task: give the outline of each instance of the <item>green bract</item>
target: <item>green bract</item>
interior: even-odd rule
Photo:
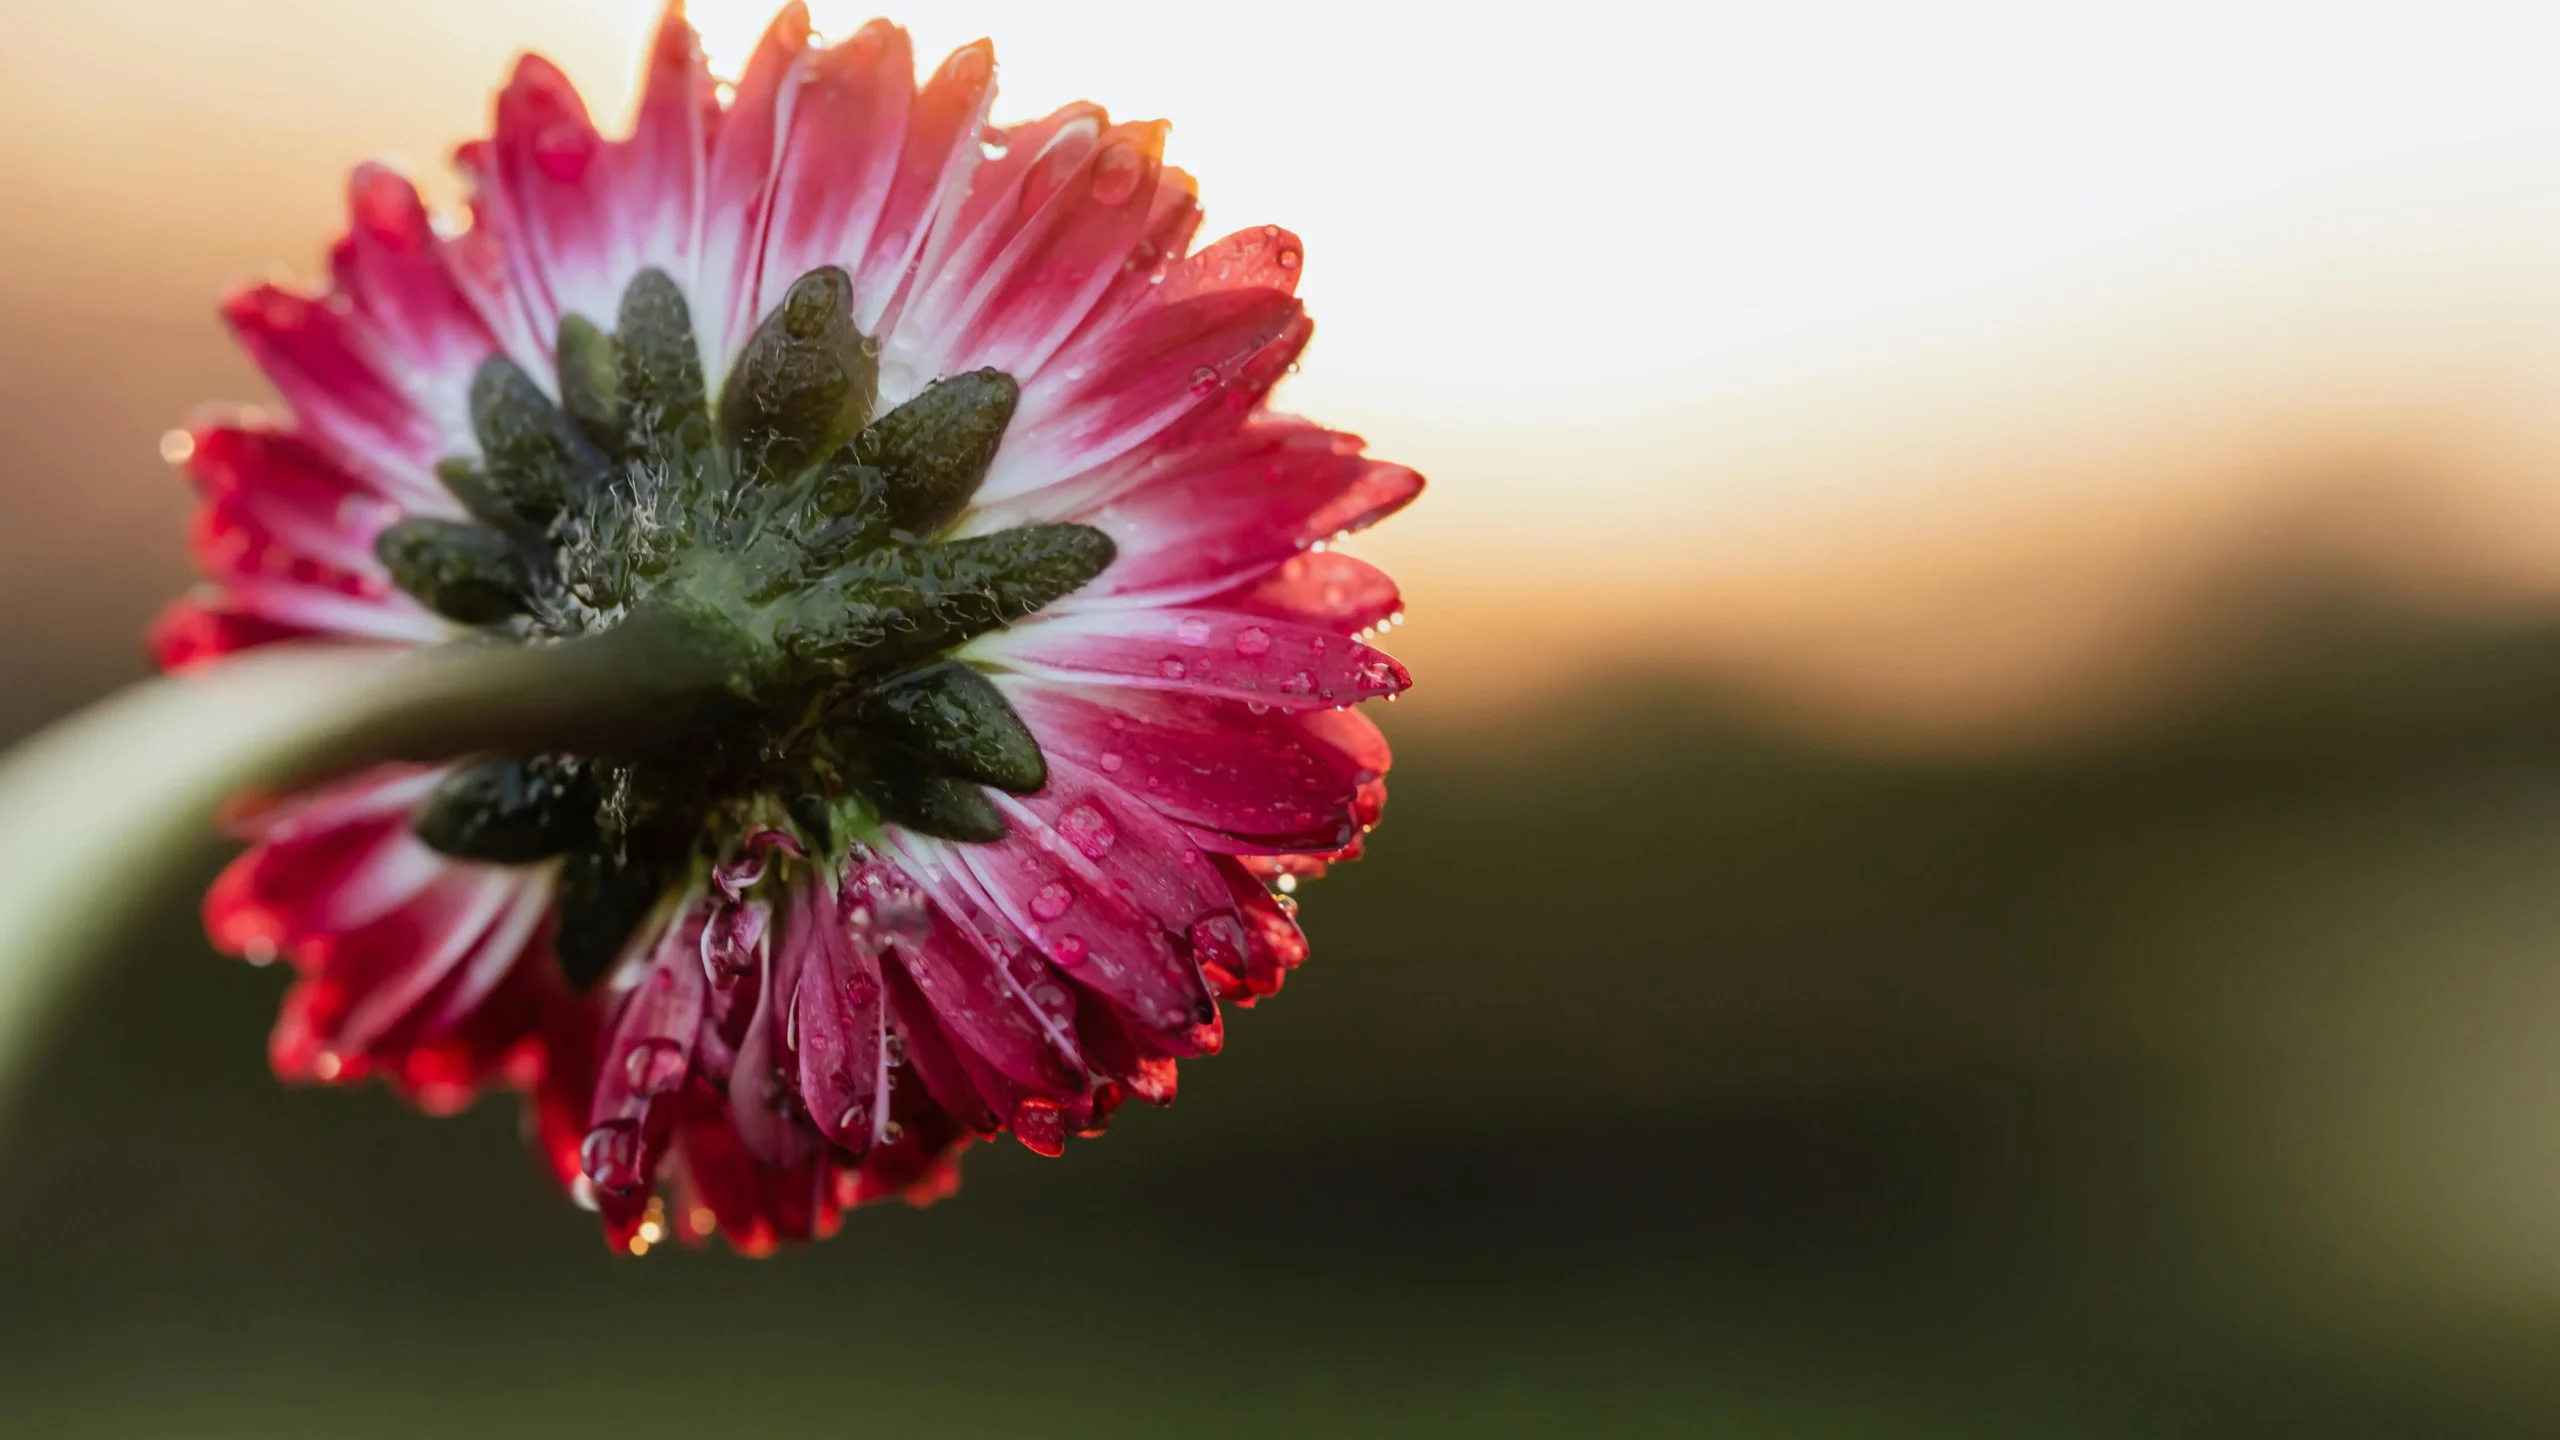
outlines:
[[[992,369],[951,377],[877,416],[877,346],[852,323],[852,283],[832,266],[803,275],[746,342],[719,396],[709,394],[685,298],[663,272],[645,271],[626,289],[612,333],[573,314],[557,335],[557,401],[510,359],[484,362],[470,394],[480,461],[450,460],[438,470],[471,520],[408,519],[383,532],[376,548],[399,586],[428,607],[501,641],[538,646],[609,630],[645,614],[683,621],[731,658],[701,733],[627,753],[493,758],[457,769],[417,815],[416,833],[445,854],[503,864],[564,857],[558,949],[573,980],[592,982],[672,882],[753,826],[786,826],[829,848],[885,822],[960,841],[1000,839],[1005,822],[982,786],[1029,793],[1047,779],[1040,747],[993,684],[947,653],[974,636],[1021,619],[1088,583],[1115,558],[1111,539],[1088,526],[1046,525],[947,538],[990,466],[1019,398],[1015,381]]]

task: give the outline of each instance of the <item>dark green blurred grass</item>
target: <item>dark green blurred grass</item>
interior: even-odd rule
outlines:
[[[620,1263],[532,1171],[505,1105],[429,1122],[377,1095],[279,1091],[265,1076],[260,1043],[282,978],[210,958],[182,904],[133,917],[137,938],[83,997],[9,1129],[0,1181],[0,1429],[10,1434],[505,1435],[899,1431],[963,1435],[1764,1435],[2546,1434],[2560,1432],[2560,1387],[2541,1365],[2560,1338],[2560,1178],[2559,1097],[2534,1062],[2560,1032],[2560,638],[2319,624],[2291,637],[2218,698],[2101,746],[1992,763],[1857,758],[1744,722],[1710,695],[1627,684],[1495,734],[1435,731],[1424,700],[1406,707],[1391,816],[1369,860],[1306,892],[1317,955],[1278,1001],[1233,1023],[1228,1054],[1185,1070],[1183,1101],[1047,1163],[1007,1146],[974,1154],[961,1196],[931,1211],[866,1212],[818,1249],[761,1262],[666,1251]]]

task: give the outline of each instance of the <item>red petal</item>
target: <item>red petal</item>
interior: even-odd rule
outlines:
[[[1210,425],[1229,426],[1258,403],[1311,332],[1294,297],[1264,288],[1214,291],[1173,305],[1143,304],[1102,338],[1064,354],[1025,383],[1019,408],[977,502],[1048,518],[1056,503],[1032,493],[1053,486],[1077,494],[1074,479],[1130,454],[1144,443]]]
[[[905,31],[877,19],[815,58],[791,116],[760,268],[756,309],[769,312],[797,278],[823,265],[841,265],[855,278],[855,322],[870,333],[903,273],[916,226],[890,209],[916,97],[911,46]],[[874,248],[897,251],[891,264],[875,259]],[[947,138],[944,153],[933,162],[938,167],[949,159]]]
[[[811,34],[805,6],[793,0],[774,17],[745,67],[718,130],[705,171],[705,218],[693,272],[693,313],[708,375],[714,385],[756,322],[759,267],[775,181]]]
[[[1010,667],[1064,680],[1188,692],[1294,710],[1329,708],[1398,693],[1411,685],[1408,672],[1384,652],[1324,630],[1206,608],[1095,609],[1039,618],[982,642],[977,651]]]
[[[1138,256],[1154,214],[1165,128],[1161,123],[1112,125],[1095,107],[1076,106],[1016,133],[1004,158],[980,170],[969,203],[985,217],[933,273],[919,277],[919,290],[905,310],[890,354],[917,373],[935,376],[990,365],[1018,376],[1033,376],[1126,271],[1151,265],[1155,255]]]
[[[1047,826],[1033,810],[1006,798],[1009,833],[1001,842],[963,847],[961,857],[1010,922],[1035,941],[1063,974],[1097,992],[1177,1048],[1189,1030],[1214,1018],[1214,1001],[1185,948],[1177,948],[1163,926],[1134,903],[1114,874]],[[1103,798],[1088,794],[1078,802],[1100,818]],[[1136,825],[1125,800],[1118,808],[1134,833]]]
[[[1357,763],[1325,740],[1309,722],[1330,712],[1252,714],[1243,704],[1167,692],[1066,684],[1007,675],[996,680],[1046,749],[1107,775],[1167,816],[1189,824],[1286,849],[1331,850],[1346,844],[1355,832],[1348,807],[1363,776]]]
[[[796,976],[790,997],[796,1042],[794,1061],[795,1089],[813,1127],[856,1158],[882,1141],[888,1124],[887,1012],[877,951],[840,911],[836,895],[813,879],[794,888],[791,910],[776,943],[797,953]]]
[[[1107,531],[1119,545],[1120,557],[1091,590],[1088,597],[1156,591],[1174,595],[1200,594],[1236,585],[1344,532],[1365,528],[1410,503],[1423,489],[1422,477],[1407,468],[1363,456],[1359,438],[1288,417],[1259,416],[1224,441],[1153,465],[1151,472],[1097,507],[1070,510],[1058,518],[1082,519]]]
[[[657,1137],[650,1123],[684,1083],[689,1072],[704,1009],[706,984],[699,959],[702,913],[696,905],[661,935],[638,982],[619,998],[607,1041],[600,1049],[581,1162],[586,1174],[605,1194],[630,1195],[644,1188],[655,1167]]]
[[[1382,624],[1401,613],[1403,601],[1393,580],[1374,566],[1351,556],[1329,551],[1298,554],[1256,579],[1200,603],[1209,608],[1263,616],[1317,627],[1342,635],[1354,635]]]

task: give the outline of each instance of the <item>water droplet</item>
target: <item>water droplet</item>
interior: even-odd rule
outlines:
[[[905,1043],[901,1035],[891,1032],[884,1037],[883,1048],[886,1061],[891,1066],[901,1065],[905,1058]]]
[[[1301,670],[1282,682],[1278,688],[1283,694],[1300,695],[1308,693],[1314,689],[1314,680],[1310,672]]]
[[[1186,663],[1177,656],[1167,655],[1160,660],[1158,668],[1161,676],[1169,680],[1181,680],[1187,677],[1188,669]]]
[[[164,433],[160,438],[158,447],[160,455],[164,462],[171,465],[181,465],[191,459],[196,448],[194,438],[187,430],[173,429]]]
[[[1092,188],[1092,199],[1102,206],[1117,206],[1127,203],[1136,191],[1144,170],[1144,160],[1137,150],[1126,144],[1116,143],[1104,150],[1097,161]]]
[[[316,1055],[313,1062],[313,1072],[317,1078],[323,1081],[333,1081],[342,1073],[344,1066],[341,1057],[334,1052],[323,1050]]]
[[[1277,253],[1276,262],[1283,270],[1297,270],[1301,262],[1300,252],[1294,248],[1283,248]]]
[[[1053,1012],[1063,1012],[1072,1007],[1072,1000],[1065,988],[1052,982],[1045,982],[1031,988],[1029,993],[1033,1001],[1043,1009]]]
[[[580,1149],[581,1169],[604,1191],[619,1194],[628,1192],[640,1183],[639,1169],[641,1145],[640,1128],[637,1122],[617,1120],[598,1125],[585,1136]]]
[[[1030,901],[1029,910],[1034,917],[1042,921],[1052,921],[1064,914],[1073,902],[1073,893],[1064,883],[1053,881],[1042,886]]]
[[[1204,645],[1210,637],[1212,627],[1209,621],[1201,617],[1193,616],[1184,619],[1178,623],[1176,632],[1179,640],[1186,645],[1197,646]]]
[[[1081,965],[1089,953],[1089,947],[1081,937],[1069,935],[1058,940],[1053,948],[1054,957],[1060,964],[1072,967]]]
[[[880,1138],[884,1143],[895,1144],[904,1138],[905,1133],[904,1128],[898,1121],[891,1119],[883,1125]]]
[[[642,1096],[662,1095],[676,1088],[684,1077],[688,1062],[682,1047],[666,1039],[650,1038],[636,1041],[625,1054],[624,1075],[631,1088]]]
[[[1123,756],[1116,752],[1106,752],[1100,758],[1100,765],[1105,772],[1117,774],[1122,768],[1125,762]]]
[[[1248,626],[1237,633],[1234,643],[1235,652],[1240,656],[1251,658],[1262,656],[1271,649],[1272,639],[1268,631],[1261,626]]]
[[[1219,376],[1215,367],[1205,366],[1196,367],[1191,376],[1191,393],[1196,396],[1205,396],[1215,391],[1219,386]]]
[[[1081,853],[1091,859],[1100,859],[1112,849],[1118,837],[1115,824],[1108,815],[1090,801],[1078,803],[1061,815],[1057,827],[1060,834]]]
[[[1205,964],[1214,964],[1234,975],[1242,975],[1246,968],[1240,928],[1234,919],[1223,916],[1211,916],[1195,922],[1189,927],[1188,937],[1198,959]]]
[[[1293,874],[1284,872],[1276,878],[1275,885],[1282,895],[1292,894],[1298,887],[1298,878]]]

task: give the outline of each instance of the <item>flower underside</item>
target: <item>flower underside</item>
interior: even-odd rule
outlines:
[[[951,533],[994,458],[1020,394],[1013,378],[991,368],[951,376],[878,415],[877,344],[851,321],[853,284],[841,268],[804,274],[754,332],[716,396],[709,390],[684,295],[665,273],[645,270],[624,291],[613,333],[571,314],[557,333],[557,401],[512,360],[496,355],[479,366],[469,400],[483,461],[447,461],[438,473],[471,519],[408,517],[382,532],[375,549],[401,590],[498,642],[537,645],[602,632],[644,616],[679,619],[722,657],[714,723],[683,740],[619,753],[490,759],[458,768],[416,814],[414,831],[436,850],[464,859],[519,864],[564,857],[557,950],[572,983],[592,985],[673,881],[744,832],[790,828],[824,854],[889,824],[964,842],[1001,840],[1006,825],[982,787],[1035,793],[1048,778],[1041,747],[993,684],[948,652],[975,636],[1022,619],[1093,580],[1115,557],[1112,539],[1091,526],[1046,523],[957,538]]]

